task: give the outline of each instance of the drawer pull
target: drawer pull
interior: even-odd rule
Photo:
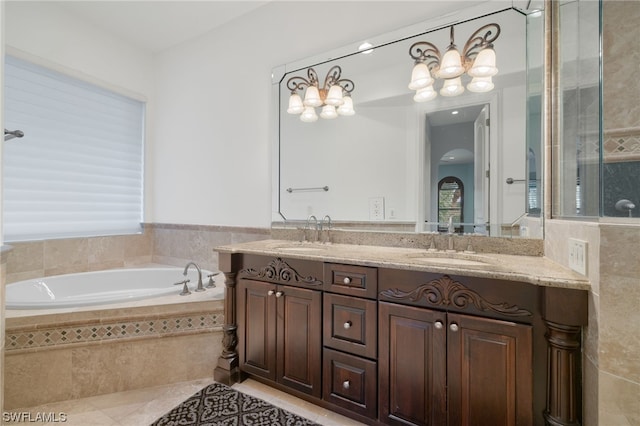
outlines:
[[[455,332],[459,330],[459,326],[455,323],[451,323],[449,328],[450,328],[451,331]]]
[[[349,389],[350,387],[350,382],[351,381],[348,380],[344,381],[342,385],[344,389]]]
[[[278,296],[278,298],[282,296],[283,296],[284,293],[282,291],[277,291],[275,294],[277,298]]]
[[[349,329],[352,325],[351,321],[348,321],[343,324],[344,329]]]
[[[443,322],[438,320],[434,323],[434,327],[439,330],[443,328]]]
[[[269,290],[267,293],[268,296],[271,296],[275,294],[274,290]]]
[[[343,283],[348,285],[349,284],[351,283],[351,279],[350,277],[346,277],[343,279]]]

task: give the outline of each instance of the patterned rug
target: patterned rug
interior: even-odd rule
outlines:
[[[151,426],[242,426],[248,425],[273,426],[310,426],[318,424],[282,409],[276,407],[265,401],[242,393],[220,383],[214,383],[199,391],[154,422]]]

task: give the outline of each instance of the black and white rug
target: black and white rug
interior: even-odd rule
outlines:
[[[154,422],[151,426],[259,426],[314,426],[318,424],[282,409],[262,400],[242,393],[220,383],[214,383],[202,389]]]

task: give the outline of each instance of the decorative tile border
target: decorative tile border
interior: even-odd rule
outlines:
[[[12,330],[7,328],[5,338],[5,351],[9,352],[19,350],[61,346],[128,339],[160,337],[185,333],[219,331],[224,323],[224,313],[203,313],[161,318],[151,318],[129,321],[98,322],[90,324],[27,328]]]
[[[603,143],[605,162],[625,161],[636,161],[640,160],[640,128],[631,128],[627,129],[619,129],[605,130]]]

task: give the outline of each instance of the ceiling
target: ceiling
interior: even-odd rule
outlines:
[[[197,1],[138,0],[128,1],[55,1],[71,14],[92,24],[137,47],[154,52],[158,52],[181,43],[187,40],[204,34],[219,26],[223,25],[270,2],[268,1],[221,1],[217,0]]]

